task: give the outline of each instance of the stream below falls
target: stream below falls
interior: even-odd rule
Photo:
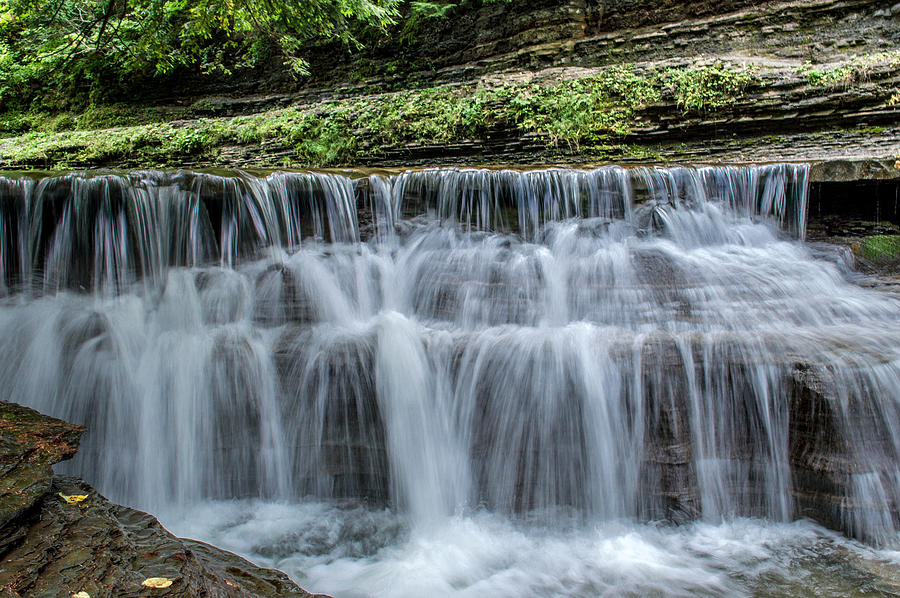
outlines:
[[[860,286],[847,253],[805,243],[808,166],[782,164],[736,167],[507,171],[437,169],[357,179],[322,173],[220,176],[192,173],[70,174],[40,179],[0,177],[0,383],[7,399],[89,427],[77,456],[57,470],[80,475],[112,500],[153,512],[174,533],[206,541],[285,571],[308,590],[337,596],[900,596],[900,295]]]

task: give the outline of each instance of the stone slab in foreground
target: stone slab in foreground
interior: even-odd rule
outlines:
[[[53,476],[52,465],[72,457],[77,451],[84,428],[45,416],[33,410],[11,403],[0,403],[0,530],[31,507],[49,490]]]
[[[68,598],[78,592],[86,592],[91,598],[152,596],[261,597],[312,597],[281,572],[260,568],[238,556],[203,543],[174,537],[150,514],[111,503],[79,478],[52,476],[52,464],[75,454],[83,428],[41,415],[35,411],[9,403],[0,403],[0,589],[1,597]],[[174,582],[165,589],[153,589],[142,586],[144,579],[163,576]],[[69,503],[61,496],[86,495],[82,501]]]

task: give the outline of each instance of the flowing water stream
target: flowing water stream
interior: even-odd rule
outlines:
[[[808,168],[800,164],[739,167],[510,171],[440,169],[356,179],[330,174],[277,173],[264,177],[151,172],[0,179],[0,381],[8,399],[89,427],[79,454],[62,469],[82,476],[113,500],[155,512],[174,532],[208,541],[285,571],[310,590],[342,596],[735,596],[900,595],[900,521],[900,297],[858,286],[841,256],[804,245]],[[855,540],[818,526],[807,517],[840,529]]]

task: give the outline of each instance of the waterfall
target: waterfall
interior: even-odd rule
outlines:
[[[569,219],[603,219],[633,224],[664,226],[669,211],[683,205],[703,211],[707,205],[725,206],[730,214],[774,218],[783,228],[802,238],[805,228],[807,167],[793,165],[655,169],[602,168],[589,171],[554,169],[528,172],[443,169],[408,172],[390,177],[374,175],[362,180],[320,173],[276,173],[262,179],[245,174],[229,177],[197,173],[136,172],[129,175],[70,175],[33,180],[0,178],[2,265],[3,289],[53,292],[67,288],[115,294],[139,280],[158,287],[164,281],[169,268],[217,265],[230,268],[269,249],[293,250],[308,240],[333,243],[389,242],[418,215],[457,225],[461,230],[512,233],[537,242],[549,223]],[[636,202],[645,206],[638,223],[631,211]]]
[[[407,513],[413,527],[474,510],[552,519],[722,521],[745,515],[783,521],[811,515],[875,543],[896,543],[900,492],[900,300],[850,284],[838,264],[815,258],[804,244],[808,168],[802,164],[735,167],[535,170],[436,169],[356,178],[318,173],[219,176],[197,173],[72,174],[42,179],[0,178],[0,384],[9,399],[88,426],[82,450],[64,470],[80,474],[116,500],[153,510],[215,498],[362,499]],[[834,514],[810,514],[817,483],[834,498]]]

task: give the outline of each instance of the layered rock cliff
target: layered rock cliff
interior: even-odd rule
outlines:
[[[149,91],[142,99],[167,114],[168,123],[93,131],[42,133],[0,140],[0,168],[175,166],[289,167],[555,163],[864,160],[879,159],[891,164],[900,153],[900,53],[900,7],[876,0],[817,0],[753,2],[583,0],[555,3],[544,0],[517,0],[458,10],[449,18],[428,20],[413,34],[372,42],[366,50],[350,55],[337,45],[309,49],[312,77],[296,82],[275,65],[258,72]]]

